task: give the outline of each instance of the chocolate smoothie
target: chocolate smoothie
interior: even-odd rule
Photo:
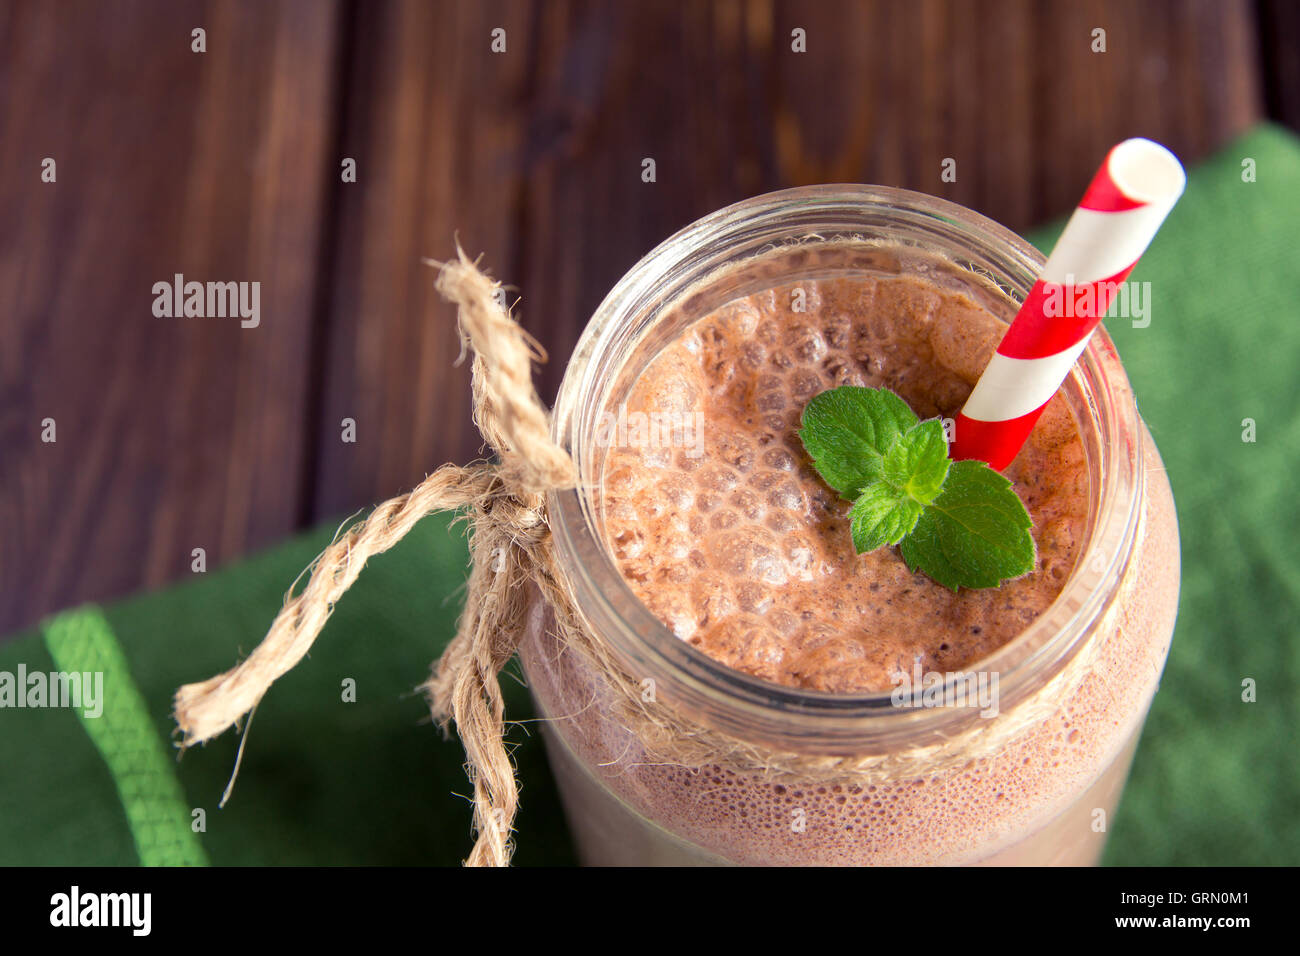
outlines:
[[[700,416],[702,448],[621,447],[610,454],[603,483],[608,536],[620,569],[638,597],[678,636],[721,662],[758,677],[787,685],[834,692],[888,691],[920,666],[922,672],[964,670],[1012,638],[1052,603],[1073,567],[1088,508],[1084,452],[1074,421],[1060,398],[1053,401],[1023,452],[1006,472],[1032,516],[1040,563],[1034,573],[1000,588],[956,593],[909,569],[894,548],[856,555],[847,522],[850,504],[821,482],[797,434],[802,409],[813,395],[839,385],[887,387],[897,392],[920,417],[955,417],[1004,326],[968,298],[911,278],[860,278],[797,282],[735,301],[697,322],[659,355],[637,381],[626,402],[630,414]]]
[[[593,498],[603,520],[603,542],[633,593],[679,639],[730,668],[786,688],[846,695],[887,691],[915,672],[972,670],[1048,610],[1076,571],[1092,530],[1087,441],[1062,395],[1053,399],[1016,461],[1005,471],[1032,516],[1039,561],[1031,574],[995,589],[951,591],[908,569],[895,547],[855,554],[842,501],[816,474],[795,430],[809,398],[835,385],[886,386],[897,392],[921,418],[955,416],[993,352],[1006,325],[959,289],[967,279],[931,283],[936,267],[922,261],[916,268],[823,270],[788,267],[765,288],[703,314],[664,344],[624,392],[624,415],[656,413],[677,423],[674,443],[625,442],[608,450]],[[1095,863],[1167,652],[1178,589],[1178,540],[1172,498],[1154,445],[1138,421],[1131,441],[1144,476],[1133,496],[1137,530],[1126,562],[1111,574],[1107,613],[1090,626],[1091,663],[1084,677],[1060,688],[1043,683],[1037,717],[991,755],[920,774],[887,776],[871,784],[790,785],[765,773],[680,765],[660,759],[616,719],[617,700],[586,659],[555,638],[544,604],[536,601],[521,655],[580,854],[588,864],[970,864]]]

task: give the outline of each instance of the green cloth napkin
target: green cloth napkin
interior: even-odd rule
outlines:
[[[217,809],[240,739],[232,732],[177,759],[171,745],[170,695],[177,686],[225,670],[259,641],[290,583],[328,541],[335,527],[321,528],[261,555],[157,594],[64,615],[0,647],[0,672],[103,669],[110,691],[102,718],[84,719],[72,709],[0,709],[0,864],[456,864],[469,851],[469,811],[460,744],[440,737],[415,689],[453,632],[466,572],[464,535],[442,515],[428,518],[400,546],[373,561],[342,602],[308,658],[275,685],[255,714],[232,800]],[[1294,252],[1299,236],[1300,142],[1280,129],[1261,126],[1192,172],[1186,194],[1131,278],[1151,284],[1150,325],[1136,329],[1128,319],[1107,320],[1172,480],[1182,534],[1182,598],[1172,650],[1105,856],[1110,864],[1294,864],[1300,861],[1300,770],[1295,759],[1300,650],[1293,628],[1300,602],[1300,560],[1291,468],[1300,460],[1300,323],[1295,322],[1300,290]],[[517,861],[521,865],[571,863],[574,859],[527,693],[518,681],[506,678],[507,714],[523,783]],[[1243,703],[1243,679],[1255,681],[1257,702]],[[1030,237],[1048,250],[1060,227]],[[1255,422],[1255,442],[1243,442],[1244,418]],[[1254,160],[1256,182],[1241,179],[1246,158]],[[355,702],[344,700],[348,680],[355,682]]]

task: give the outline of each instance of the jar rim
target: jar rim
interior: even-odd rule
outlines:
[[[611,650],[631,674],[655,680],[656,693],[713,727],[747,739],[834,753],[861,748],[867,741],[947,734],[974,717],[969,710],[899,705],[890,691],[840,694],[781,685],[734,670],[675,636],[633,593],[591,520],[591,476],[583,472],[590,437],[584,435],[584,401],[614,370],[613,348],[645,314],[662,315],[733,264],[707,271],[715,258],[742,247],[751,250],[742,262],[784,247],[763,240],[783,236],[786,243],[830,243],[829,231],[890,246],[916,243],[994,286],[1013,308],[1027,295],[1046,260],[1031,244],[996,222],[945,199],[891,187],[835,184],[785,189],[747,199],[706,216],[665,240],[629,270],[602,301],[576,346],[560,387],[552,422],[552,437],[578,462],[582,485],[547,495],[558,572],[572,589],[584,624],[609,642]],[[1132,393],[1112,341],[1100,325],[1066,381],[1081,397],[1074,414],[1082,431],[1090,425],[1098,431],[1089,492],[1092,530],[1055,602],[1011,640],[966,670],[998,673],[1002,710],[1013,707],[1059,670],[1085,642],[1116,595],[1134,548],[1143,486],[1141,430]],[[1091,423],[1079,420],[1081,407],[1094,417]],[[809,229],[820,221],[832,229]]]

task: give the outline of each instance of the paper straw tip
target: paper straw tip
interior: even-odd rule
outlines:
[[[1160,144],[1146,138],[1133,138],[1124,141],[1113,148],[1108,158],[1108,170],[1116,186],[1129,198],[1142,203],[1155,204],[1173,203],[1182,193],[1186,183],[1186,175],[1182,164],[1170,150]]]

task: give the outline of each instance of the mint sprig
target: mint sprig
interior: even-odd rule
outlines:
[[[941,422],[935,418],[922,423],[901,398],[890,390],[844,386],[815,395],[804,409],[799,435],[817,470],[828,485],[853,504],[848,515],[856,552],[863,553],[896,544],[911,571],[920,570],[948,589],[994,587],[1032,571],[1037,558],[1029,514],[1007,479],[978,460],[951,462]]]

